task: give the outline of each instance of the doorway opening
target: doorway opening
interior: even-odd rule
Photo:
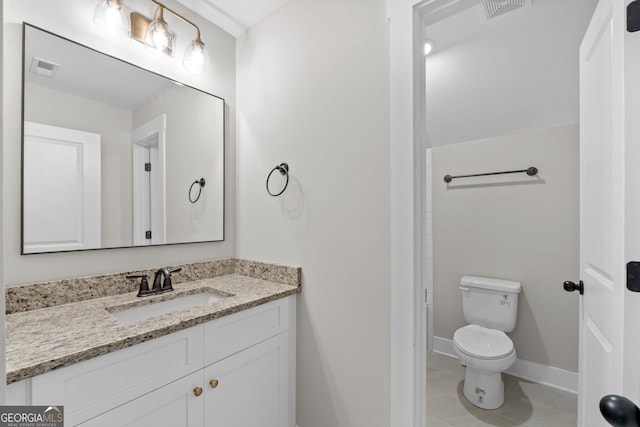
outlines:
[[[416,303],[415,309],[426,324],[424,340],[417,346],[430,355],[426,370],[430,381],[445,374],[433,368],[446,364],[441,357],[455,357],[452,346],[453,331],[466,324],[462,314],[462,299],[458,286],[461,276],[468,274],[522,281],[525,298],[520,302],[519,323],[511,335],[519,358],[510,373],[523,380],[508,380],[512,390],[526,390],[529,383],[539,386],[550,386],[562,393],[570,391],[564,412],[575,417],[575,393],[577,389],[578,302],[560,292],[564,275],[578,274],[578,94],[578,49],[597,0],[525,1],[519,8],[489,15],[482,0],[458,1],[424,1],[414,7],[418,23],[415,44],[431,43],[431,54],[425,58],[423,49],[414,48],[414,54],[422,56],[415,63],[419,76],[414,83],[416,122],[416,149],[422,159],[420,202],[424,230],[421,251],[422,277],[417,285],[426,297]],[[493,180],[469,180],[454,187],[442,181],[445,174],[460,175],[515,169],[526,169],[531,166],[541,167],[541,181]],[[570,270],[564,270],[542,255],[529,256],[526,247],[529,233],[514,230],[532,230],[533,239],[547,234],[547,246],[559,224],[565,224],[560,233],[569,230],[553,251]],[[554,218],[537,205],[530,211],[529,204],[541,198],[548,204],[564,191],[572,196],[568,217]],[[558,166],[548,158],[571,158],[570,179],[564,180]],[[534,261],[547,273],[537,275],[518,263],[517,259]],[[560,312],[573,323],[554,331],[552,325]],[[552,343],[554,334],[569,337],[562,342],[569,349],[557,350]],[[558,297],[549,308],[543,308],[547,297],[538,297],[542,292]],[[427,405],[427,419],[433,421],[434,409]],[[427,384],[428,397],[434,389]],[[530,217],[522,211],[537,213]],[[559,144],[544,146],[553,140]],[[526,408],[519,413],[526,416]]]
[[[133,210],[133,245],[138,246],[162,244],[166,243],[166,173],[165,150],[166,115],[162,114],[135,129],[132,134]]]

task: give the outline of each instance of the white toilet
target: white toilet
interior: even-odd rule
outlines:
[[[454,333],[453,342],[454,351],[466,369],[463,393],[470,402],[483,409],[497,409],[504,403],[504,386],[500,373],[510,368],[516,360],[516,354],[512,340],[504,333],[512,331],[516,323],[518,296],[522,286],[519,282],[474,276],[463,276],[460,283],[462,294],[464,318],[470,324],[460,328]]]

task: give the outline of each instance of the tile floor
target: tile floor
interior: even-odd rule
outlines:
[[[430,352],[428,356],[427,371],[427,410],[429,427],[444,427],[461,426],[468,427],[491,426],[506,427],[513,426],[552,427],[577,426],[577,395],[503,374],[503,380],[505,384],[505,404],[496,410],[483,410],[468,402],[462,393],[465,369],[456,359]]]

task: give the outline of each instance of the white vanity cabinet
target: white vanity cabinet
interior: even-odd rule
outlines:
[[[241,427],[294,427],[295,421],[295,296],[290,296],[121,350],[19,382],[8,386],[8,404],[47,405],[64,405],[66,426],[97,427],[101,426],[172,427],[232,426]]]

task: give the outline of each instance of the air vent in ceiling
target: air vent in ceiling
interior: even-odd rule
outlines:
[[[54,79],[61,65],[44,59],[33,57],[30,68],[30,72],[46,77]]]
[[[525,6],[525,0],[484,0],[484,6],[487,18],[490,19],[519,8]]]

